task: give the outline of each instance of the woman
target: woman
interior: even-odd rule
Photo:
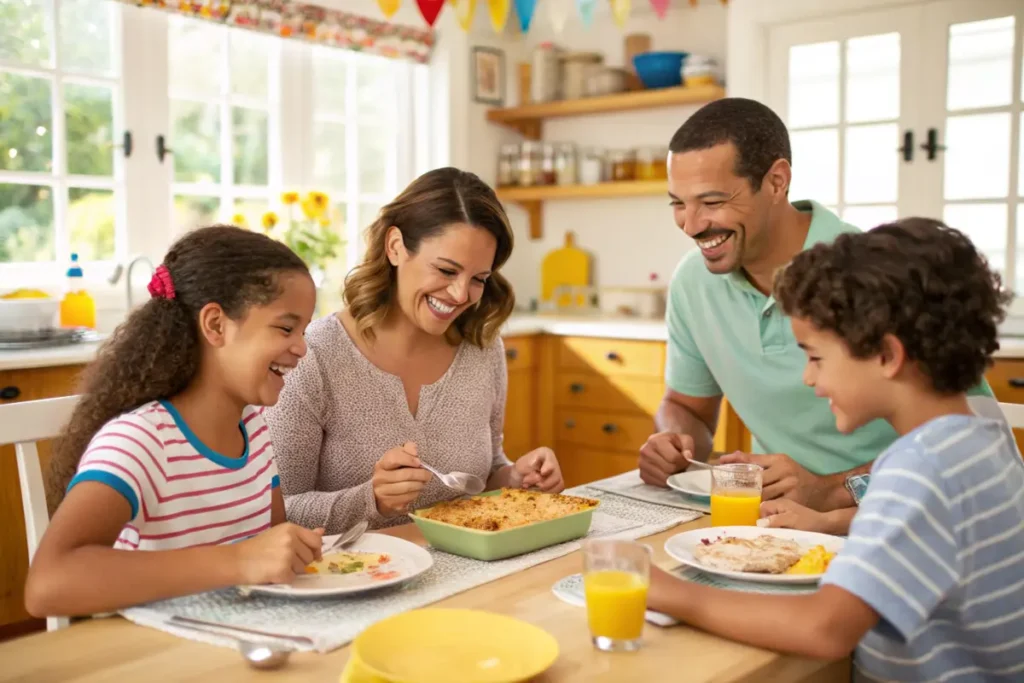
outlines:
[[[550,449],[538,448],[511,464],[501,448],[508,375],[499,330],[514,308],[512,286],[497,271],[511,255],[514,239],[505,213],[492,189],[471,173],[445,167],[423,174],[382,211],[367,233],[367,250],[362,263],[349,274],[344,285],[345,310],[312,323],[307,330],[308,355],[289,376],[277,406],[266,410],[289,520],[335,534],[366,518],[373,529],[403,523],[409,510],[458,496],[420,466],[420,459],[442,472],[463,471],[482,477],[490,490],[501,487],[531,487],[558,492],[564,486],[558,462]]]

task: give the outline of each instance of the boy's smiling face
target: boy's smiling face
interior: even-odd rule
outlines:
[[[886,394],[888,389],[886,380],[892,377],[880,355],[863,359],[855,358],[840,337],[833,332],[817,328],[810,322],[804,319],[793,317],[790,322],[799,346],[808,354],[803,379],[806,385],[814,388],[816,397],[827,398],[836,420],[836,427],[839,432],[847,434],[875,419],[885,417]]]

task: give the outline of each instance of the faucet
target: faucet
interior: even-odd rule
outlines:
[[[108,281],[112,285],[116,285],[124,272],[125,279],[127,310],[130,314],[133,308],[132,283],[132,274],[135,266],[140,262],[144,262],[149,267],[151,276],[155,269],[151,261],[146,256],[137,256],[129,262],[126,268],[121,264],[117,264],[113,273]]]

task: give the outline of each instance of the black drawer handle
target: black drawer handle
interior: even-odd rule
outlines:
[[[619,354],[614,351],[609,351],[606,355],[606,360],[613,362],[617,362],[621,360]]]
[[[513,348],[506,349],[506,357],[510,360],[515,360],[518,355],[517,350]]]
[[[569,386],[571,393],[576,394],[583,393],[585,386],[581,383],[573,383]]]
[[[20,389],[16,386],[7,386],[0,389],[0,399],[5,400],[13,400],[18,398],[21,393]]]
[[[602,426],[602,430],[607,434],[612,434],[618,431],[618,426],[612,423],[607,423]]]
[[[566,428],[571,429],[575,428],[576,425],[574,420],[573,419],[569,419],[564,422]]]
[[[1024,378],[1010,378],[1008,381],[1009,386],[1013,388],[1024,388]]]

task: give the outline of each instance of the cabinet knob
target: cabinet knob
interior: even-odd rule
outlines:
[[[1013,388],[1024,388],[1024,378],[1010,378],[1008,381],[1009,386]]]
[[[21,393],[20,389],[16,386],[7,386],[0,389],[0,400],[13,400],[18,398]]]
[[[511,360],[515,360],[518,355],[517,350],[513,348],[506,349],[506,355],[507,359]]]
[[[567,419],[565,422],[565,427],[569,429],[571,429],[575,427],[575,421],[572,419]]]
[[[578,394],[584,392],[584,385],[581,383],[573,383],[569,386],[571,393]]]
[[[620,355],[614,351],[608,351],[605,358],[609,361],[616,362],[620,361],[621,359]]]
[[[612,434],[618,431],[618,427],[613,423],[607,423],[602,426],[602,430],[607,434]]]

